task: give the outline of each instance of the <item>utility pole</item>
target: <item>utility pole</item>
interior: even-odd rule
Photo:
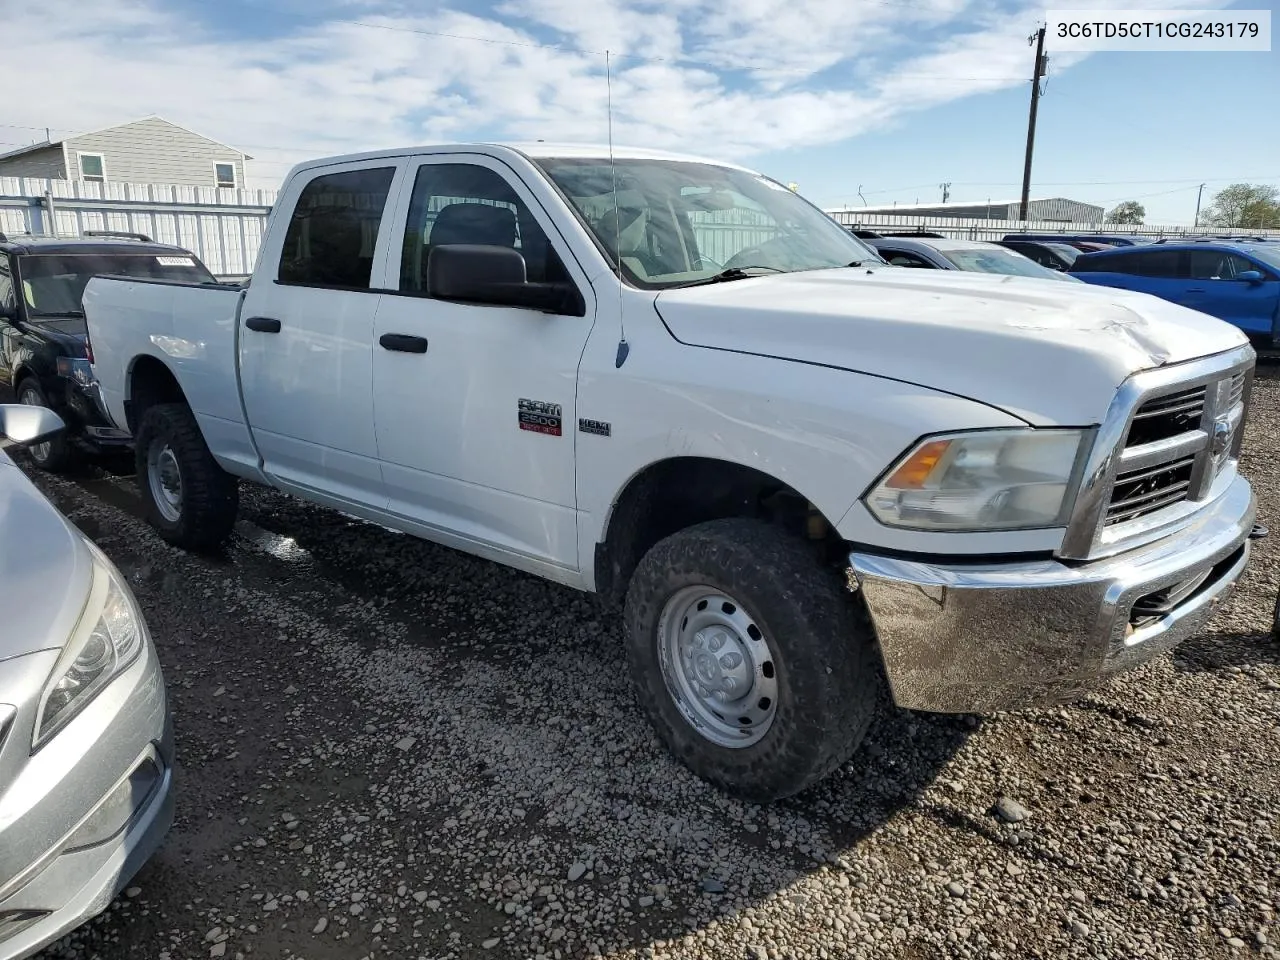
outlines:
[[[1029,195],[1035,132],[1037,119],[1038,103],[1041,94],[1040,83],[1045,73],[1047,62],[1043,52],[1046,28],[1041,26],[1028,40],[1036,45],[1035,67],[1033,75],[1028,129],[1020,209],[1020,221],[1026,222],[1028,214]]]
[[[1199,186],[1197,197],[1196,210],[1193,225],[1193,229],[1198,227],[1198,221],[1201,204],[1201,198],[1205,184],[1201,183]]]
[[[944,204],[948,202],[949,198],[949,189],[951,185],[951,182],[945,182],[940,184],[940,188],[942,191],[942,203]]]

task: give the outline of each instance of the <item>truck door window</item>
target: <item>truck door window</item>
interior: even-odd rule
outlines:
[[[411,198],[403,247],[399,290],[412,293],[424,293],[428,259],[433,248],[445,244],[472,244],[509,247],[522,252],[529,282],[567,281],[569,277],[561,261],[524,202],[503,177],[491,169],[474,164],[458,163],[454,164],[424,164],[418,172]]]
[[[387,167],[344,172],[317,177],[307,184],[300,195],[286,234],[277,277],[281,283],[333,288],[363,290],[369,288],[378,233],[395,168]]]

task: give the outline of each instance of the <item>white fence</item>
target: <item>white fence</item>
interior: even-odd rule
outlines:
[[[1042,221],[1023,222],[1012,220],[974,219],[917,215],[888,215],[870,212],[864,213],[855,208],[841,208],[826,211],[846,227],[877,232],[933,232],[957,239],[998,240],[1011,233],[1062,234],[1101,234],[1132,237],[1143,240],[1197,236],[1264,236],[1280,239],[1280,229],[1236,228],[1222,228],[1158,225],[1132,225],[1097,223]]]
[[[143,234],[158,242],[176,244],[194,252],[217,276],[242,276],[252,271],[268,213],[277,196],[275,191],[144,184],[98,183],[0,177],[0,231],[11,237],[28,233],[75,237],[99,229]]]

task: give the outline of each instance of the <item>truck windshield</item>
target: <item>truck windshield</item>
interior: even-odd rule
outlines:
[[[882,258],[829,216],[777,181],[743,170],[697,162],[638,159],[618,159],[615,170],[607,159],[554,158],[535,161],[569,201],[615,266],[619,264],[628,281],[643,288],[658,289],[698,283],[729,270],[760,267],[774,273],[843,267],[863,263],[883,264]]]
[[[83,316],[82,298],[84,290],[91,278],[100,274],[199,283],[214,283],[217,279],[192,255],[94,252],[79,254],[31,254],[21,258],[19,268],[28,315],[31,319]]]

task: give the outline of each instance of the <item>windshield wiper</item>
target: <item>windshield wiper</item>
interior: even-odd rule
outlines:
[[[757,273],[752,273],[747,271],[766,271],[770,273],[786,273],[784,269],[760,265],[751,265],[753,266],[727,268],[712,276],[676,285],[677,288],[683,288],[744,279],[762,275]]]
[[[36,312],[31,315],[33,320],[50,319],[85,319],[85,313],[81,310],[64,310],[66,311],[46,312]]]

